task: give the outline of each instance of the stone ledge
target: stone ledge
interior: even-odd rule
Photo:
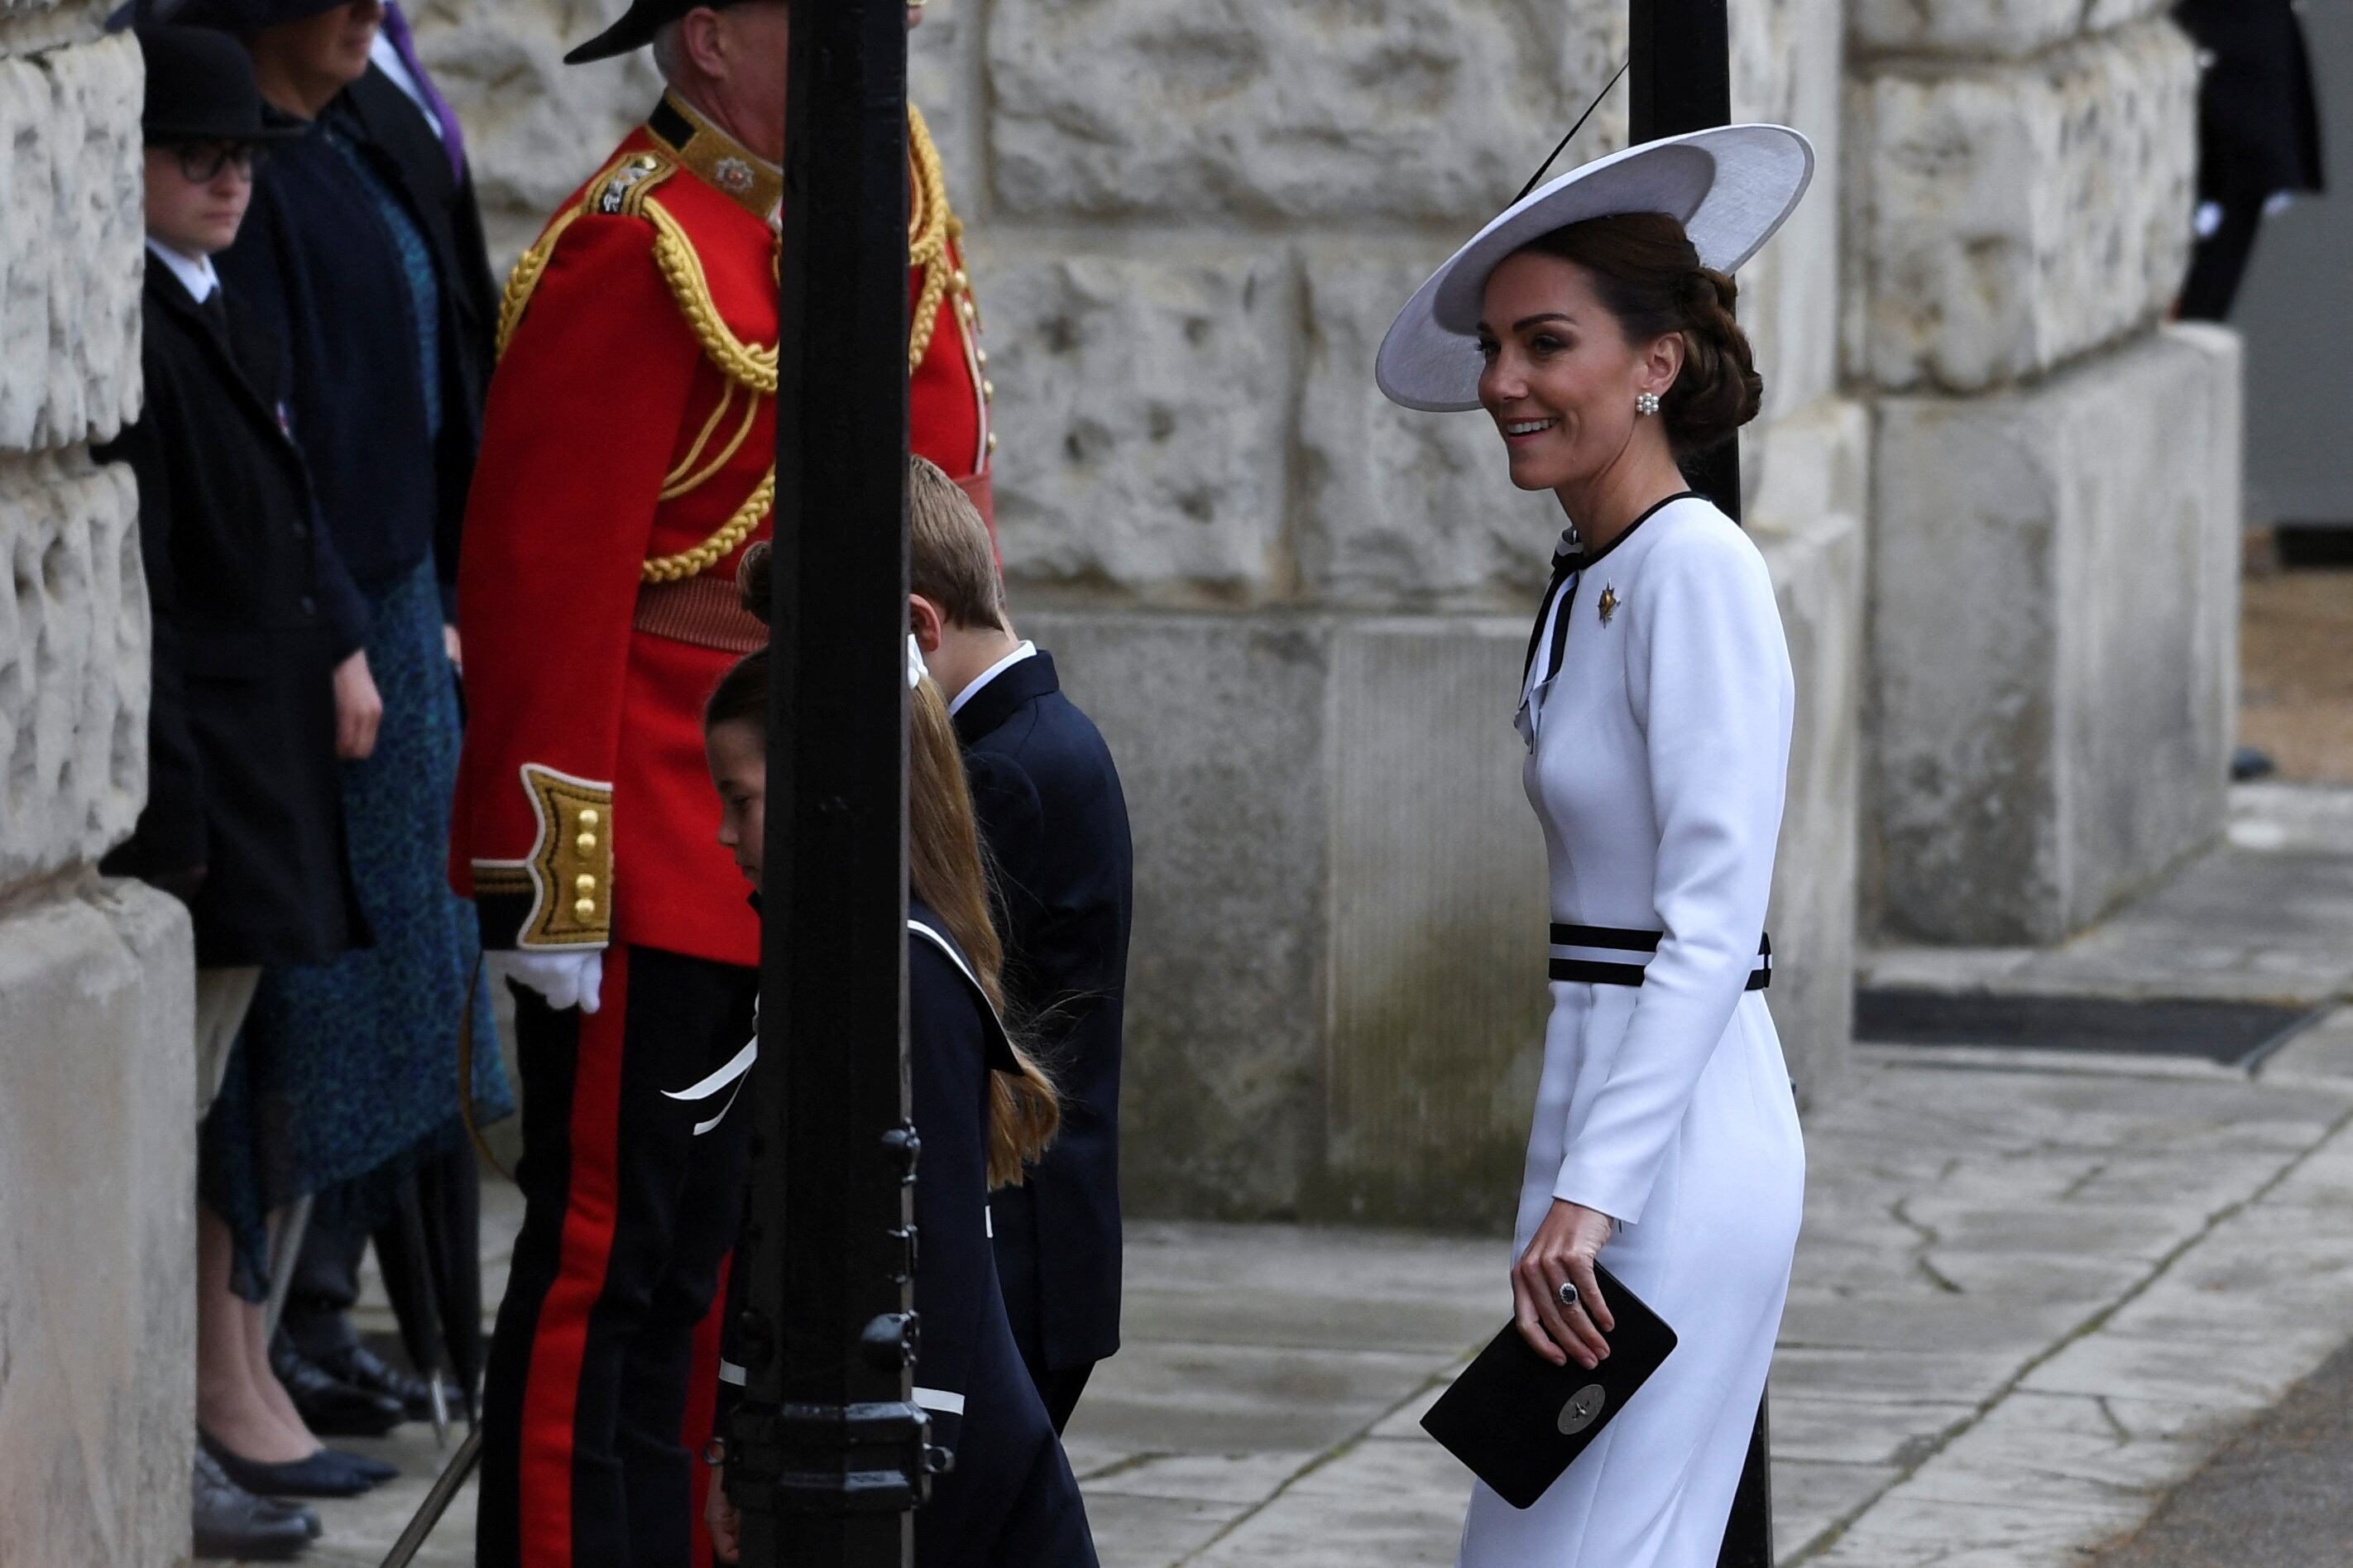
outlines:
[[[2071,40],[2154,16],[2168,9],[2165,0],[1852,0],[1847,39],[1856,63],[1869,65],[1880,54],[1974,58],[2021,58]]]
[[[0,61],[0,143],[12,150],[0,164],[0,207],[11,219],[0,235],[0,450],[45,450],[111,438],[135,414],[139,399],[140,294],[143,262],[140,117],[144,79],[135,40],[119,37]]]
[[[7,1009],[0,1037],[0,1559],[15,1564],[172,1564],[188,1560],[195,1331],[193,987],[188,920],[180,904],[142,885],[90,882],[0,917],[0,991]]]
[[[2234,686],[2239,390],[2235,340],[2221,332],[2167,330],[2021,391],[1968,399],[1888,397],[1875,403],[1863,927],[1890,939],[1992,946],[2052,943],[2221,830]]]
[[[2186,38],[2161,20],[2069,45],[2026,66],[1985,66],[1930,79],[1866,71],[1849,88],[1847,124],[1844,354],[1849,372],[1885,389],[1972,392],[2039,374],[2155,322],[2171,303],[2187,262],[2194,164],[2196,66]]]
[[[0,586],[0,887],[27,881],[75,863],[93,863],[131,832],[144,797],[149,669],[149,622],[136,524],[137,488],[126,466],[98,466],[79,452],[0,461],[0,546],[10,565],[11,584]]]

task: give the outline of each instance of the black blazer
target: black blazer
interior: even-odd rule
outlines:
[[[413,297],[399,250],[375,196],[334,137],[351,138],[332,107],[301,138],[278,143],[256,180],[252,202],[236,243],[215,259],[227,287],[286,347],[291,431],[307,461],[331,540],[353,578],[367,588],[386,588],[414,570],[434,546],[440,524],[437,450],[429,431]],[[436,562],[444,588],[455,582],[453,553]]]
[[[2175,6],[2175,19],[2211,58],[2200,78],[2199,196],[2203,199],[2242,204],[2259,203],[2278,193],[2323,189],[2322,143],[2312,70],[2300,20],[2289,0],[2183,0]]]
[[[1024,1185],[996,1195],[1000,1213],[1016,1204],[1029,1208],[998,1226],[1000,1267],[1033,1269],[1044,1369],[1069,1370],[1107,1357],[1117,1350],[1122,1267],[1117,1122],[1124,983],[1132,908],[1132,845],[1124,793],[1111,754],[1092,722],[1061,693],[1052,657],[1042,651],[998,673],[956,713],[957,733],[972,757],[976,810],[1001,876],[1008,954],[1008,990],[1061,1090],[1062,1126],[1055,1144]]]
[[[227,295],[225,335],[164,265],[150,258],[142,298],[145,411],[98,456],[129,463],[139,485],[141,535],[153,632],[148,798],[132,837],[101,863],[107,872],[178,883],[198,866],[206,871],[192,902],[199,965],[319,963],[366,940],[366,928],[348,872],[335,744],[332,669],[361,641],[353,593],[323,546],[303,463],[277,418],[280,345]]]
[[[914,1516],[917,1568],[1093,1568],[1097,1560],[1076,1482],[1008,1328],[989,1235],[986,1132],[991,1114],[989,1071],[1012,1065],[1001,1027],[943,922],[919,903],[911,902],[909,949],[910,1079],[914,1126],[923,1146],[913,1196],[920,1247],[914,1290],[922,1333],[914,1373],[918,1399],[931,1413],[934,1442],[955,1452],[955,1466],[934,1481],[931,1499]]]
[[[330,112],[405,199],[431,249],[441,297],[442,392],[445,415],[434,462],[438,507],[435,540],[438,559],[454,565],[465,505],[478,453],[484,398],[494,364],[501,291],[493,277],[470,166],[454,175],[444,144],[427,125],[421,110],[379,69],[373,65],[331,105]]]

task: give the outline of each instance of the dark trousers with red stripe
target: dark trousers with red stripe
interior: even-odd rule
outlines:
[[[750,1117],[743,1105],[702,1137],[691,1129],[726,1105],[726,1091],[702,1102],[668,1099],[723,1065],[752,1038],[757,970],[638,947],[607,951],[599,1012],[554,1012],[534,993],[517,988],[516,1035],[523,1093],[523,1152],[516,1175],[527,1202],[487,1366],[477,1544],[480,1568],[698,1568],[700,1457],[689,1453],[690,1425],[709,1420],[709,1391],[695,1388],[696,1347],[738,1229],[748,1173]]]

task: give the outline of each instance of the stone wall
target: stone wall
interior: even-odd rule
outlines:
[[[1610,0],[1377,0],[1344,6],[1149,0],[1074,6],[1051,0],[934,0],[914,41],[913,90],[943,147],[970,249],[998,401],[998,515],[1018,619],[1060,655],[1070,687],[1105,728],[1127,780],[1140,864],[1125,1128],[1130,1211],[1501,1224],[1514,1193],[1545,1009],[1542,844],[1518,789],[1520,748],[1508,722],[1525,626],[1562,522],[1553,503],[1511,491],[1483,419],[1409,415],[1379,398],[1369,366],[1388,321],[1428,270],[1510,197],[1624,56],[1624,6]],[[1833,0],[1767,0],[1735,7],[1736,111],[1793,122],[1817,139],[1824,174],[1803,214],[1742,280],[1772,415],[1747,449],[1751,521],[1779,580],[1803,694],[1775,941],[1785,958],[1772,1001],[1808,1091],[1836,1076],[1850,1018],[1864,426],[1837,397],[1841,10]],[[652,97],[643,61],[556,73],[554,55],[596,26],[595,6],[540,1],[490,9],[427,0],[422,48],[469,121],[498,231],[512,249]],[[1570,159],[1623,143],[1624,89],[1596,115]]]
[[[2009,944],[2056,941],[2219,832],[2234,695],[2239,365],[2227,337],[2158,332],[2186,264],[2194,156],[2195,59],[2155,0],[2000,0],[1926,6],[1901,0],[1859,0],[1851,6],[1842,343],[1847,370],[1875,409],[1863,896],[1868,927],[1884,940]]]
[[[168,1564],[186,1560],[194,1397],[194,1083],[190,932],[180,905],[139,885],[102,881],[93,863],[131,829],[144,794],[147,635],[133,487],[125,472],[94,466],[87,447],[115,433],[138,407],[141,69],[133,43],[99,37],[100,3],[10,0],[0,12],[0,551],[9,574],[0,584],[0,1563]]]

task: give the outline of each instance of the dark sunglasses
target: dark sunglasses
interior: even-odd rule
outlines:
[[[248,178],[268,161],[268,150],[255,143],[217,142],[203,143],[183,142],[173,147],[182,176],[195,184],[209,184],[232,164]]]

